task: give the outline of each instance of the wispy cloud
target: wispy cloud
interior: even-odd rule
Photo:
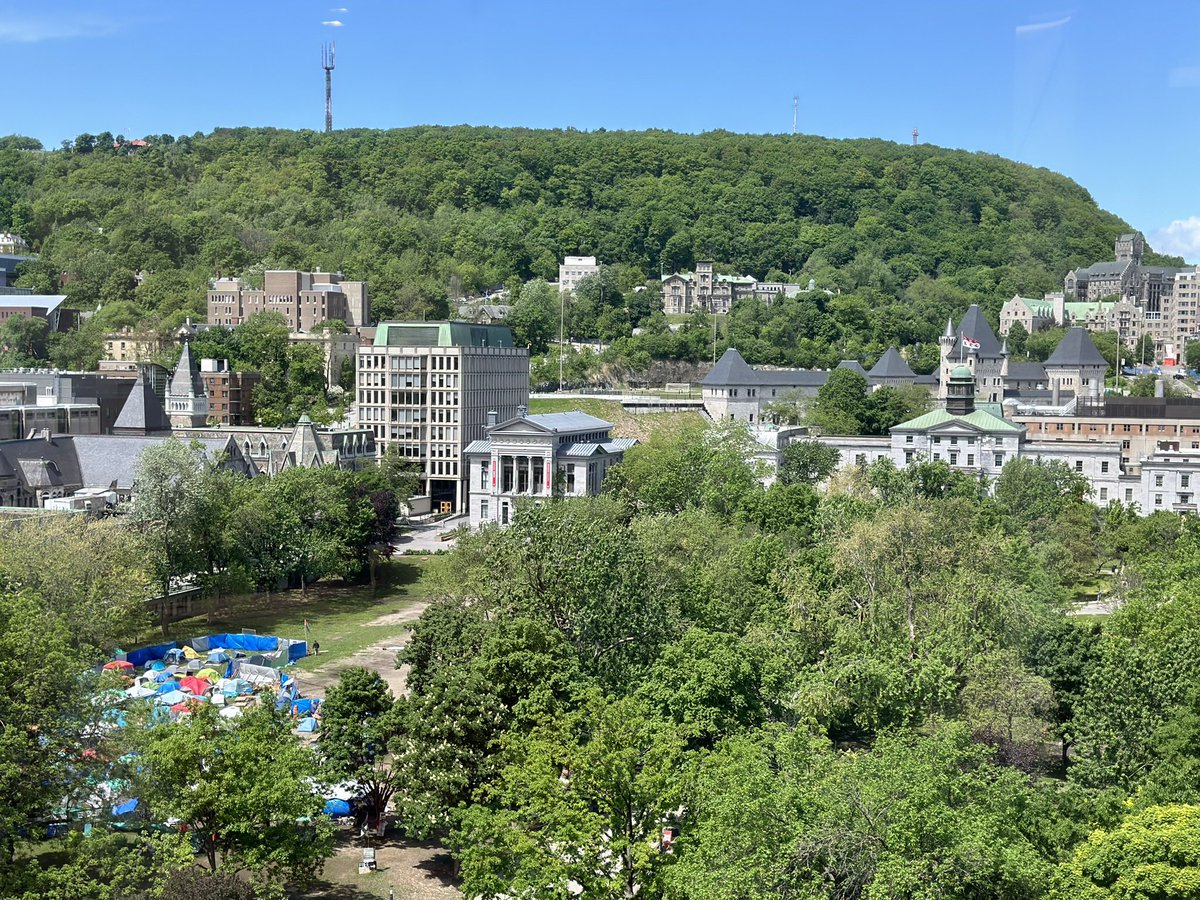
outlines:
[[[0,43],[35,43],[84,37],[89,38],[109,36],[118,30],[118,24],[113,20],[87,15],[74,16],[62,15],[52,17],[23,16],[19,14],[0,19]]]
[[[1168,86],[1172,88],[1200,88],[1200,66],[1181,66],[1172,68],[1168,75]]]
[[[1192,216],[1185,219],[1178,219],[1151,235],[1151,242],[1157,252],[1181,256],[1190,263],[1197,263],[1200,259],[1200,216]]]
[[[1056,20],[1044,22],[1032,23],[1016,26],[1015,31],[1018,36],[1030,34],[1059,28],[1067,24],[1071,21],[1071,16],[1067,16]]]
[[[342,27],[344,23],[339,20],[328,20],[321,23],[323,26],[334,27]]]
[[[335,8],[331,8],[331,12],[336,13],[344,13],[348,12],[348,8],[342,7]]]

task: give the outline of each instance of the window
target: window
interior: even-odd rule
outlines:
[[[855,459],[856,465],[861,466],[866,466],[866,454],[864,453],[857,454]]]
[[[1125,502],[1131,503],[1133,499],[1133,490],[1128,487],[1125,491]]]
[[[969,453],[967,456],[967,466],[972,467],[975,465],[975,454]]]
[[[508,503],[501,503],[501,523],[505,525],[509,524],[509,507]]]
[[[933,439],[933,443],[936,444],[940,444],[941,440],[940,436],[935,436]]]
[[[1121,444],[1122,449],[1130,449],[1131,444],[1129,440],[1123,440]]]
[[[1109,465],[1110,465],[1108,461],[1101,461],[1101,473],[1109,473]]]
[[[949,461],[952,466],[958,464],[958,458],[959,454],[956,452],[951,452],[949,455]]]
[[[482,500],[480,507],[480,517],[482,521],[487,521],[490,517],[490,505],[488,500]]]
[[[1075,472],[1083,472],[1083,460],[1075,460]]]
[[[914,436],[910,434],[905,436],[905,442],[908,444],[912,444],[914,440]]]
[[[994,465],[997,467],[1002,467],[1004,463],[1004,458],[1003,453],[998,452],[994,454]]]
[[[914,453],[912,450],[905,450],[905,461],[906,465],[913,463]]]
[[[1162,506],[1162,494],[1156,494],[1154,500],[1154,506]]]
[[[958,441],[958,439],[955,435],[950,438],[950,443],[953,445],[957,445]]]
[[[1180,478],[1180,487],[1184,488],[1188,488],[1190,485],[1190,475],[1186,474],[1182,474]]]
[[[486,460],[481,463],[480,470],[480,478],[479,487],[486,490],[489,486],[489,482],[490,462]]]
[[[1102,502],[1108,500],[1108,489],[1105,487],[1101,487],[1099,493],[1099,498]]]
[[[1164,475],[1156,475],[1154,481],[1154,487],[1162,487],[1164,482]]]

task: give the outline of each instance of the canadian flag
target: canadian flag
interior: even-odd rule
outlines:
[[[982,344],[978,341],[964,336],[962,341],[965,348],[971,350],[979,350]]]

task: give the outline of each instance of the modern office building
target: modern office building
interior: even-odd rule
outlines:
[[[227,277],[214,279],[207,294],[208,323],[212,325],[236,326],[258,312],[280,312],[291,331],[309,332],[318,324],[331,320],[339,320],[351,327],[361,327],[369,324],[370,310],[369,297],[365,282],[345,280],[341,273],[273,271],[264,272],[262,289],[252,289],[240,278]]]
[[[372,430],[380,455],[391,449],[420,466],[420,491],[430,496],[435,512],[464,510],[468,497],[464,448],[484,436],[490,410],[506,421],[529,405],[529,350],[515,347],[509,327],[444,321],[440,323],[380,323],[372,344],[358,348],[356,424]]]

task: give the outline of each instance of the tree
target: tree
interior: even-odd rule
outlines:
[[[1011,325],[1006,338],[1010,352],[1015,356],[1020,357],[1024,356],[1026,351],[1026,344],[1029,337],[1029,332],[1021,322],[1016,322]]]
[[[979,737],[999,747],[1001,760],[1017,761],[1023,747],[1035,747],[1044,739],[1053,705],[1054,695],[1049,682],[1026,669],[1015,651],[1001,650],[981,654],[971,661],[966,672],[966,682],[961,695],[968,722]]]
[[[581,709],[540,726],[525,734],[511,734],[506,743],[504,769],[478,802],[465,811],[450,840],[461,862],[464,894],[477,897],[564,895],[571,881],[581,886],[585,895],[627,898],[659,893],[661,876],[671,859],[653,846],[678,803],[683,744],[676,730],[630,697],[610,702],[596,694]]]
[[[173,723],[138,730],[140,768],[135,777],[137,789],[157,820],[176,819],[188,828],[210,870],[248,871],[259,892],[275,891],[288,882],[303,887],[318,873],[332,849],[332,826],[321,814],[323,799],[312,788],[318,769],[315,756],[290,733],[291,717],[269,703],[250,708],[236,721],[221,719],[211,704],[195,704],[190,714]]]
[[[387,755],[389,742],[399,729],[399,719],[391,690],[378,673],[359,667],[352,667],[339,673],[337,683],[330,688],[321,710],[320,746],[326,778],[332,782],[353,781],[358,785],[370,817],[379,821],[398,787],[398,773]]]
[[[31,592],[14,590],[6,581],[0,579],[0,682],[6,686],[0,693],[0,885],[6,882],[16,865],[15,855],[18,842],[29,836],[31,824],[44,818],[53,806],[70,793],[70,783],[83,773],[72,768],[80,765],[80,751],[91,744],[83,735],[87,722],[83,715],[81,688],[69,674],[78,673],[85,662],[72,643],[71,635],[61,618],[44,610]]]
[[[839,450],[817,441],[809,440],[798,440],[791,442],[784,448],[778,476],[781,483],[785,485],[800,484],[816,485],[824,481],[837,469],[840,458]]]
[[[135,637],[145,625],[145,602],[154,579],[144,566],[144,550],[138,534],[111,520],[98,521],[83,517],[48,517],[26,522],[0,524],[0,572],[33,591],[44,611],[63,620],[80,645],[106,650],[119,642]]]
[[[1154,365],[1157,361],[1155,340],[1152,334],[1143,333],[1130,350],[1129,361],[1134,365]]]
[[[863,376],[848,368],[835,368],[830,374],[824,385],[818,390],[817,397],[808,414],[808,422],[825,433],[851,435],[862,433],[868,416],[867,381]]]
[[[50,331],[47,320],[34,316],[11,315],[0,324],[0,365],[7,367],[24,367],[35,366],[47,357],[47,342]]]
[[[902,387],[880,387],[869,395],[867,402],[867,407],[862,426],[865,433],[885,435],[889,434],[892,427],[921,415],[932,408],[932,400],[927,389],[914,385]]]
[[[1185,358],[1187,366],[1194,370],[1200,369],[1200,341],[1188,341],[1185,346]]]
[[[1073,506],[1081,503],[1089,488],[1083,476],[1073,471],[1063,462],[1014,458],[1005,464],[995,486],[995,497],[1010,519],[1035,530],[1047,527]]]
[[[1114,829],[1094,831],[1074,853],[1071,859],[1058,867],[1048,900],[1108,900],[1112,898],[1157,898],[1161,900],[1186,900],[1196,897],[1200,884],[1200,805],[1167,805],[1151,807],[1131,815]]]

